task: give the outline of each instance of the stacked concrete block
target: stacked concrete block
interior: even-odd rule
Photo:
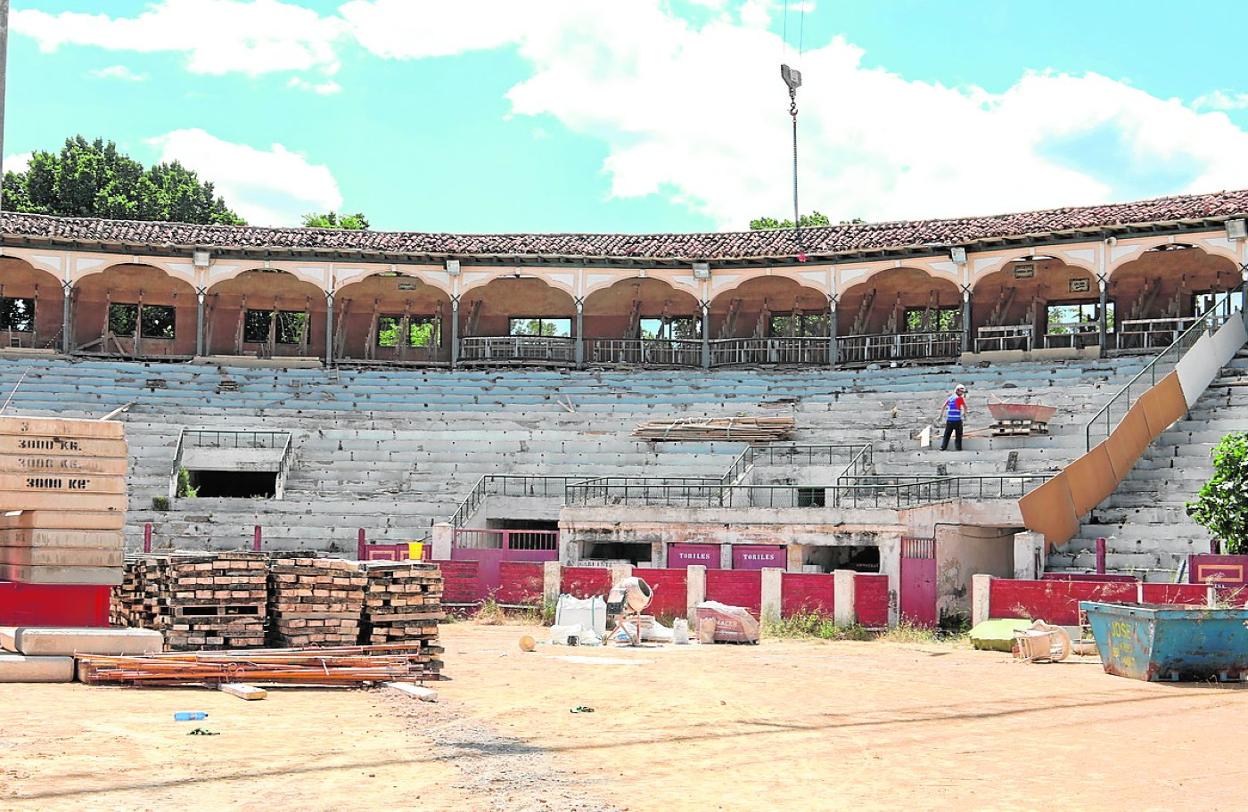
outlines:
[[[356,645],[359,641],[367,578],[357,562],[328,558],[294,557],[273,559],[269,573],[269,592],[270,640],[273,645],[285,647]]]
[[[441,654],[442,649],[438,644],[438,622],[445,617],[441,609],[442,591],[442,577],[437,565],[414,562],[370,562],[364,564],[367,582],[365,591],[362,640],[371,644],[420,642],[422,651],[431,655]],[[430,667],[437,669],[441,667],[441,661],[429,659]]]
[[[127,448],[121,422],[23,417],[4,417],[0,419],[0,539],[0,579],[35,584],[71,584],[112,585],[121,581],[123,537],[127,504],[126,490]]]

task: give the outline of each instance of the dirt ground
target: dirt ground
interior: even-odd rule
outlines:
[[[450,682],[440,684],[441,702],[430,706],[387,691],[275,690],[255,704],[201,689],[136,690],[65,686],[0,685],[0,809],[68,808],[201,809],[705,810],[888,808],[947,809],[1241,809],[1248,764],[1237,758],[1248,695],[1237,688],[1142,683],[1106,676],[1095,658],[1054,665],[1019,665],[1002,655],[943,644],[769,641],[759,646],[668,647],[636,650],[540,647],[537,653],[522,654],[516,642],[529,629],[455,624],[444,627]],[[208,710],[203,723],[175,723],[176,710]],[[187,736],[198,725],[219,736]]]

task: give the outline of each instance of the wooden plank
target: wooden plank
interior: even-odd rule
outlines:
[[[17,435],[48,435],[76,438],[124,439],[124,424],[117,421],[109,421],[17,416],[0,416],[0,434]]]
[[[0,512],[0,528],[9,529],[72,530],[87,530],[118,531],[123,529],[125,524],[125,512],[114,510],[57,510],[33,509],[28,506],[10,516]]]
[[[95,585],[118,585],[122,583],[123,574],[120,567],[81,567],[29,566],[0,564],[0,580],[11,581],[32,584],[72,584]]]
[[[0,453],[0,472],[30,475],[67,475],[80,474],[124,476],[127,471],[127,457],[67,456],[46,455],[37,453],[11,454]]]
[[[57,548],[89,548],[103,550],[122,550],[124,546],[124,533],[113,530],[100,530],[8,528],[0,527],[0,547]]]
[[[122,439],[100,439],[59,437],[54,435],[12,435],[0,434],[0,454],[38,454],[50,456],[125,458],[128,452],[127,443]]]
[[[124,562],[124,554],[121,549],[107,550],[84,548],[55,547],[49,548],[13,547],[0,546],[0,564],[28,566],[85,567],[114,567],[120,569]]]
[[[124,490],[119,493],[90,493],[66,490],[57,491],[21,490],[20,491],[0,489],[0,511],[20,510],[54,512],[58,510],[100,512],[116,511],[123,514],[128,505]]]
[[[223,683],[218,686],[219,690],[236,697],[249,701],[264,700],[267,696],[267,691],[257,687],[240,683]]]
[[[126,480],[124,475],[85,474],[40,471],[16,474],[0,472],[0,491],[29,492],[48,492],[78,494],[126,494]]]

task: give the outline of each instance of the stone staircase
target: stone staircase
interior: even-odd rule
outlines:
[[[1191,409],[1187,417],[1173,426],[1154,443],[1112,495],[1092,512],[1075,538],[1049,555],[1049,569],[1087,572],[1095,570],[1095,538],[1107,538],[1106,568],[1111,571],[1135,574],[1147,581],[1173,581],[1187,554],[1210,552],[1210,533],[1187,516],[1185,507],[1213,474],[1211,451],[1226,434],[1236,431],[1248,431],[1248,354],[1240,353]]]
[[[1136,358],[1072,363],[797,371],[735,369],[642,372],[347,370],[266,369],[50,359],[0,360],[0,393],[14,392],[8,413],[99,417],[124,404],[131,458],[128,547],[141,546],[144,523],[153,523],[157,544],[185,548],[236,548],[251,541],[254,524],[262,525],[266,549],[353,550],[360,527],[373,541],[408,541],[426,536],[431,523],[446,520],[483,474],[522,474],[548,476],[721,476],[744,446],[733,443],[650,443],[629,436],[638,421],[654,417],[793,413],[799,426],[795,443],[873,443],[877,473],[969,475],[1057,471],[1082,451],[1084,422],[1146,361]],[[166,494],[180,429],[290,430],[296,452],[283,499],[177,499],[168,511],[153,510],[152,498]],[[987,425],[986,399],[1033,396],[1061,407],[1047,437],[972,438],[961,455],[920,448],[912,435],[937,416],[945,394],[956,381],[971,387],[971,427]],[[774,476],[811,484],[832,484],[833,470],[793,471],[787,468],[760,470],[761,483]]]

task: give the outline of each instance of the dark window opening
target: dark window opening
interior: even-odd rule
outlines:
[[[487,519],[487,529],[559,531],[559,520],[527,519]]]
[[[879,547],[872,545],[839,545],[835,546],[809,546],[805,548],[803,564],[819,567],[822,572],[832,572],[839,569],[865,573],[878,573],[880,569],[880,556]]]
[[[416,347],[439,346],[441,342],[440,327],[437,320],[431,317],[418,317],[408,316],[408,332],[406,345]],[[378,316],[378,325],[376,343],[377,347],[398,347],[400,342],[403,316],[398,315]]]
[[[801,487],[797,489],[797,507],[826,507],[826,489],[822,488],[815,488]]]
[[[589,561],[616,561],[648,566],[652,560],[652,546],[648,543],[612,542],[597,542],[589,541],[582,544],[582,559]]]
[[[827,313],[811,314],[789,314],[772,314],[769,323],[769,336],[774,337],[824,337],[828,335],[829,317]]]
[[[27,298],[0,297],[0,329],[15,332],[33,332],[35,320],[35,299]]]
[[[910,333],[935,332],[953,332],[961,329],[961,307],[940,307],[929,310],[925,308],[907,309],[904,314],[905,318],[905,332]]]
[[[685,317],[647,317],[639,320],[639,338],[646,340],[698,340],[701,335],[701,321],[696,317],[691,316]]]
[[[301,344],[304,336],[304,329],[307,323],[308,314],[301,311],[277,311],[247,310],[244,319],[244,333],[243,340],[248,343],[268,343],[274,316],[276,316],[276,324],[273,330],[275,344]]]
[[[176,310],[173,306],[142,305],[141,338],[160,339],[174,339],[176,332]],[[139,320],[140,308],[137,304],[114,303],[109,305],[108,318],[108,330],[114,334],[121,336],[132,336],[135,332],[136,324]]]
[[[1079,325],[1095,324],[1099,319],[1099,302],[1076,302],[1074,303],[1061,303],[1048,305],[1046,311],[1046,332],[1051,335],[1062,335],[1079,331]],[[1111,334],[1114,330],[1115,314],[1114,302],[1108,302],[1106,309],[1106,328]]]
[[[276,491],[276,482],[277,472],[193,470],[188,472],[190,485],[196,489],[198,498],[274,498]]]
[[[571,318],[523,317],[512,317],[509,322],[509,335],[518,336],[571,337]]]

